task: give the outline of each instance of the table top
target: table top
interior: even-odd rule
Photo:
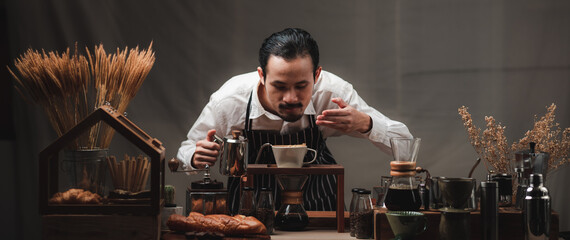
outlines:
[[[310,174],[344,174],[344,167],[339,164],[312,164],[304,166],[300,168],[279,168],[274,164],[248,164],[247,169],[247,174]]]
[[[283,231],[275,230],[271,237],[272,240],[287,240],[291,239],[300,240],[321,240],[319,239],[328,240],[352,240],[357,239],[350,236],[349,232],[342,233],[338,233],[335,228],[328,229],[314,228],[308,228],[303,231]]]

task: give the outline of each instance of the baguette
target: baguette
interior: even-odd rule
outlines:
[[[59,192],[53,195],[53,197],[49,199],[49,204],[100,204],[102,201],[102,197],[99,195],[86,190],[80,189],[70,189],[65,192]]]
[[[188,217],[176,214],[171,215],[166,223],[169,229],[174,231],[193,232],[206,232],[221,233],[228,236],[237,236],[261,234],[267,234],[266,227],[260,221],[253,217],[249,216],[239,215],[231,216],[223,214],[204,215],[196,212],[191,212]]]

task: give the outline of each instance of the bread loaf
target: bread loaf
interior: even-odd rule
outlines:
[[[80,189],[70,189],[65,192],[59,192],[53,195],[53,196],[49,201],[50,204],[100,204],[102,201],[102,197],[99,195],[86,190]]]
[[[221,214],[205,215],[195,212],[191,212],[188,217],[176,214],[170,216],[167,222],[167,226],[174,231],[193,232],[208,232],[221,233],[228,236],[252,235],[259,234],[267,234],[265,226],[255,218],[250,216],[238,215],[232,216]]]

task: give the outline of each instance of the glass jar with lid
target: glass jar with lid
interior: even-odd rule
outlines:
[[[247,216],[254,216],[255,218],[256,213],[256,209],[254,189],[251,187],[246,186],[242,188],[242,189],[239,206],[238,214],[244,215]]]
[[[259,197],[256,208],[256,218],[265,225],[267,230],[267,234],[271,234],[273,233],[275,218],[275,210],[272,193],[272,188],[262,187],[260,191]]]
[[[358,195],[357,200],[354,211],[355,227],[354,225],[355,233],[355,237],[358,239],[368,239],[373,237],[373,232],[374,228],[373,219],[374,212],[371,197],[371,190],[363,189],[358,190]]]

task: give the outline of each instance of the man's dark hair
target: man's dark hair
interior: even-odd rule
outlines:
[[[313,77],[315,77],[316,71],[319,65],[319,53],[318,46],[316,42],[307,31],[297,28],[287,28],[282,31],[274,33],[263,41],[262,45],[259,51],[259,60],[260,66],[263,71],[263,77],[266,78],[266,68],[268,60],[271,55],[277,56],[287,60],[291,60],[299,56],[304,56],[305,54],[309,54],[312,60],[313,66]]]

